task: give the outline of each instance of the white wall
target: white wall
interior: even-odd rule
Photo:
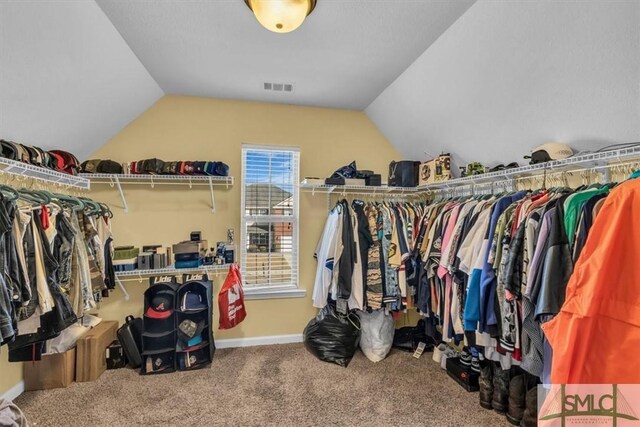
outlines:
[[[73,152],[82,158],[94,151],[164,94],[102,11],[94,1],[57,1],[0,1],[0,137],[39,146],[46,149],[61,148]]]
[[[431,155],[450,150],[459,165],[476,160],[492,164],[520,161],[532,147],[549,140],[560,140],[580,149],[621,142],[640,141],[640,1],[487,1],[479,0],[366,109],[367,114],[406,158],[425,159],[425,150]]]

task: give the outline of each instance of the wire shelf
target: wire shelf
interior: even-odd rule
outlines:
[[[506,180],[512,180],[521,177],[536,174],[561,172],[565,171],[569,172],[579,168],[601,167],[606,165],[613,161],[617,163],[634,158],[640,158],[640,146],[637,146],[601,152],[583,154],[565,159],[530,165],[523,166],[516,168],[470,176],[416,187],[417,192],[427,192],[430,190],[448,189],[453,187],[466,186]]]
[[[223,264],[225,265],[202,266],[195,268],[180,268],[170,267],[159,269],[137,270],[116,272],[115,275],[119,278],[138,278],[156,276],[182,274],[180,273],[214,272],[225,271],[229,269],[229,264]]]
[[[299,187],[302,191],[321,194],[342,194],[363,194],[372,195],[376,194],[399,195],[411,195],[418,192],[417,188],[405,187],[375,186],[357,185],[337,185],[317,184],[302,182]]]
[[[230,176],[223,177],[219,176],[191,175],[159,175],[137,174],[107,174],[101,173],[91,174],[83,173],[79,175],[95,184],[114,184],[117,180],[122,184],[137,184],[142,185],[157,184],[207,185],[224,185],[228,187],[234,184],[234,178]]]
[[[82,176],[76,176],[37,166],[4,158],[0,158],[0,169],[3,173],[7,173],[18,176],[34,179],[48,184],[61,185],[86,190],[90,189],[90,181]]]

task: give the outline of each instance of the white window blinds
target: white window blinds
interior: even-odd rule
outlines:
[[[242,151],[242,159],[241,254],[241,265],[244,285],[250,287],[279,287],[283,286],[298,287],[298,211],[299,153],[298,149],[260,147],[244,145]]]

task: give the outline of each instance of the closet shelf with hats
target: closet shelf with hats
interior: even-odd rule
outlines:
[[[515,180],[519,179],[558,173],[570,173],[594,171],[602,169],[607,169],[618,164],[640,158],[640,145],[633,145],[611,150],[587,153],[560,160],[556,160],[497,171],[448,180],[415,187],[416,193],[429,193],[433,191],[450,190],[457,187],[471,187],[477,185],[492,185],[498,183],[508,184],[512,185]]]
[[[183,175],[162,175],[140,174],[119,174],[97,173],[81,173],[80,177],[89,181],[95,185],[107,185],[118,190],[123,204],[124,211],[128,213],[128,206],[123,188],[126,185],[146,185],[153,189],[158,185],[182,185],[191,188],[195,186],[208,186],[210,191],[212,213],[216,212],[214,188],[230,189],[234,183],[234,178],[230,176]]]
[[[5,158],[0,158],[0,169],[1,173],[6,173],[21,177],[34,179],[42,182],[46,184],[50,184],[56,186],[67,186],[75,189],[88,190],[90,187],[90,181],[84,177],[73,175],[18,161]]]

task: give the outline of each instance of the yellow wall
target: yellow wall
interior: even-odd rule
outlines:
[[[108,186],[93,186],[90,196],[111,205],[114,212],[113,229],[116,245],[171,244],[189,238],[190,231],[199,230],[210,243],[225,240],[227,228],[235,228],[237,241],[240,237],[241,144],[245,143],[300,147],[301,177],[308,176],[326,177],[340,166],[356,160],[360,169],[372,169],[386,176],[388,162],[401,157],[362,112],[189,97],[165,96],[91,156],[122,162],[154,157],[166,160],[222,160],[228,164],[237,184],[230,190],[216,189],[217,213],[211,214],[209,187],[157,186],[154,190],[145,185],[124,187],[130,212],[124,214],[118,192]],[[307,289],[307,298],[247,301],[248,316],[242,324],[229,331],[215,331],[216,339],[264,336],[301,333],[306,324],[316,311],[312,308],[311,295],[316,265],[313,254],[327,215],[326,197],[302,193],[300,197],[300,287]],[[135,280],[124,282],[132,298],[126,302],[118,289],[102,303],[97,312],[102,318],[122,321],[127,314],[142,315],[142,294],[148,282]],[[4,360],[0,362],[0,395],[20,380],[20,364],[7,364]],[[214,277],[217,292],[224,277]]]
[[[222,160],[228,164],[236,182],[231,190],[216,190],[217,212],[213,215],[208,207],[210,197],[208,187],[187,187],[159,186],[152,190],[148,187],[125,187],[129,209],[128,215],[118,208],[121,204],[117,192],[107,186],[93,187],[92,197],[109,203],[114,209],[113,231],[118,245],[162,244],[168,246],[177,241],[188,239],[190,230],[199,230],[210,243],[226,239],[226,229],[233,228],[239,241],[240,233],[241,145],[245,143],[300,147],[301,176],[327,176],[337,168],[355,159],[360,168],[385,172],[390,160],[399,158],[397,153],[364,114],[360,112],[190,97],[167,96],[163,98],[94,154],[95,158],[109,158],[121,162],[153,157],[165,160]],[[309,290],[306,298],[248,301],[248,318],[238,327],[229,331],[215,331],[217,339],[264,336],[300,333],[314,313],[310,299],[316,265],[313,254],[327,214],[326,197],[302,193],[300,199],[300,287]],[[127,314],[140,314],[142,305],[140,297],[148,282],[126,281],[131,298],[127,303],[116,297],[105,301],[100,309],[101,316],[121,321]],[[217,291],[225,274],[221,274],[215,281]]]

